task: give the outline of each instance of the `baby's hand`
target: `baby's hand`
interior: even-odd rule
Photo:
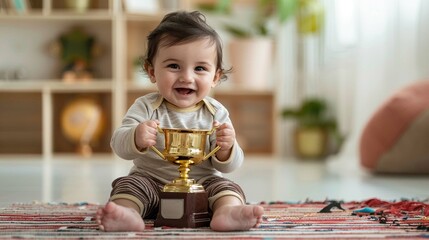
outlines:
[[[138,125],[135,131],[135,144],[137,148],[141,151],[147,148],[156,144],[157,128],[158,124],[159,126],[159,121],[155,120],[150,120],[143,122]]]
[[[216,144],[222,148],[216,153],[216,157],[220,160],[222,161],[226,161],[229,157],[230,156],[231,150],[235,142],[235,131],[232,125],[228,123],[224,123],[220,125],[218,122],[215,122],[213,126],[217,128],[216,133]]]

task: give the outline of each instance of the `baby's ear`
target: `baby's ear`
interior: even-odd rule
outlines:
[[[220,82],[222,75],[222,71],[220,70],[218,70],[215,75],[213,80],[212,87],[216,87]]]
[[[145,62],[144,66],[145,70],[149,77],[151,82],[153,83],[157,82],[156,81],[154,74],[154,69],[152,65],[150,63],[146,62]]]

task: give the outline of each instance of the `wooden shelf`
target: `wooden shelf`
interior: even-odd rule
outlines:
[[[161,20],[165,14],[171,10],[163,8],[160,0],[160,10],[151,14],[137,14],[125,12],[122,0],[91,0],[89,8],[83,12],[78,12],[67,7],[65,0],[33,0],[32,7],[27,13],[19,14],[12,11],[0,13],[0,45],[4,46],[2,54],[7,61],[0,61],[0,71],[23,69],[26,74],[22,79],[8,80],[0,79],[0,111],[3,115],[0,119],[0,154],[38,154],[44,156],[54,156],[60,154],[76,154],[76,144],[66,138],[62,132],[60,120],[62,113],[69,102],[79,98],[94,98],[102,108],[105,118],[106,127],[102,137],[93,147],[95,154],[111,154],[109,143],[112,132],[120,125],[123,116],[135,99],[147,93],[157,91],[156,86],[140,76],[135,75],[135,60],[144,55],[146,44],[146,37]],[[274,107],[275,91],[271,89],[249,89],[232,85],[229,80],[215,88],[212,94],[228,108],[245,152],[251,153],[272,154],[274,137]],[[60,36],[76,26],[82,27],[87,33],[92,35],[101,46],[102,53],[93,60],[94,79],[90,81],[63,82],[60,78],[63,66],[58,58],[49,53],[49,46]],[[177,0],[177,7],[188,10],[203,0]]]
[[[264,93],[260,92],[256,94],[247,92],[243,92],[236,94],[219,92],[215,92],[214,97],[226,107],[229,111],[231,120],[233,121],[237,136],[237,139],[243,149],[246,153],[271,154],[274,152],[274,116],[274,96],[271,92]]]
[[[42,152],[42,101],[42,97],[41,93],[34,92],[28,93],[2,92],[0,95],[0,110],[1,114],[0,123],[0,153],[5,154],[17,153],[20,154],[41,154]]]
[[[164,15],[163,13],[145,14],[139,14],[125,13],[124,16],[125,20],[129,22],[158,22],[162,19]]]
[[[0,91],[16,91],[14,92],[21,91],[25,92],[30,91],[36,91],[49,90],[53,92],[80,92],[97,91],[108,92],[112,91],[112,80],[93,80],[86,82],[64,82],[58,79],[59,80],[33,80],[11,81],[0,81]]]
[[[105,11],[92,11],[84,13],[77,13],[70,11],[64,10],[60,11],[46,15],[39,11],[34,11],[24,14],[6,14],[0,15],[0,20],[10,21],[17,20],[45,21],[54,20],[75,21],[73,20],[85,21],[89,21],[93,20],[98,21],[112,21],[112,13]]]

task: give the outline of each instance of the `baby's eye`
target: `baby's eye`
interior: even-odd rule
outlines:
[[[207,69],[201,66],[198,66],[194,69],[197,71],[204,71]]]
[[[179,69],[179,65],[177,64],[170,64],[166,67],[174,69]]]

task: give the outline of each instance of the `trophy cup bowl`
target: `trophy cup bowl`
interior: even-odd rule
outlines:
[[[188,129],[158,128],[158,132],[165,134],[165,148],[162,152],[153,146],[150,148],[162,158],[173,164],[178,165],[179,177],[164,186],[160,196],[161,200],[160,206],[160,210],[154,224],[158,226],[183,227],[197,227],[208,226],[210,222],[208,211],[208,197],[202,185],[189,178],[190,166],[198,164],[212,156],[221,148],[218,146],[206,155],[205,150],[207,136],[212,134],[216,128],[210,130]]]
[[[155,148],[156,147],[151,147],[160,157],[169,161],[176,164],[180,164],[175,160],[189,160],[193,162],[190,164],[198,164],[212,156],[214,153],[220,149],[220,147],[217,147],[208,154],[204,154],[207,136],[212,134],[216,129],[216,128],[209,130],[185,129],[163,128],[158,128],[158,132],[165,134],[165,150],[162,152]]]

